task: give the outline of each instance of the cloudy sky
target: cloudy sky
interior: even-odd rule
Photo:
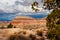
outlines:
[[[0,0],[0,19],[7,19],[8,18],[8,19],[10,18],[11,19],[17,15],[40,15],[40,14],[43,14],[46,15],[48,12],[47,10],[45,10],[42,8],[43,7],[43,3],[42,0]],[[37,13],[33,11],[31,8],[31,4],[36,1],[38,2],[39,5],[38,5],[39,6],[39,12]],[[34,13],[33,12],[34,12]]]
[[[36,0],[0,0],[0,10],[6,12],[32,12],[31,5],[32,3],[36,1]],[[39,4],[39,5],[40,10],[44,10],[42,8],[42,3],[43,5],[42,0],[37,0],[37,1]]]

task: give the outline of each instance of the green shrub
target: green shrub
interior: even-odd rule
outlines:
[[[60,37],[60,9],[56,9],[51,12],[52,13],[47,16],[47,27],[48,27],[48,33],[47,36],[50,40],[59,40],[57,39],[58,38]],[[56,37],[58,37],[56,38]]]
[[[14,26],[10,23],[7,27],[8,28],[12,28]]]

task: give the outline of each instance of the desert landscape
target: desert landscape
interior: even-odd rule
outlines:
[[[45,36],[48,30],[46,26],[46,18],[39,19],[31,18],[33,17],[23,16],[16,16],[12,21],[8,22],[4,21],[6,22],[0,22],[1,24],[0,25],[2,27],[1,25],[4,24],[5,24],[3,29],[0,28],[0,40],[8,40],[9,36],[11,35],[18,34],[24,36],[25,35],[28,39],[29,37],[27,36],[31,35],[34,35],[38,37],[37,39],[36,37],[36,40],[40,40],[41,37],[37,35],[37,31],[40,32],[40,30],[43,34],[41,35],[46,39],[47,39],[46,36]],[[11,28],[7,28],[7,26],[10,24],[14,26]],[[24,34],[25,31],[26,34]],[[30,38],[29,40],[31,40]],[[2,33],[2,31],[3,31],[3,32]]]
[[[60,0],[0,0],[0,40],[60,40]]]

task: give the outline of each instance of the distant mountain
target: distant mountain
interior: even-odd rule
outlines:
[[[29,25],[40,25],[44,24],[45,26],[46,22],[45,18],[39,19],[38,17],[38,19],[28,16],[16,16],[10,23],[14,26],[18,27],[22,26],[26,25],[24,26]]]
[[[8,22],[12,20],[7,19],[0,19],[0,21],[7,21]]]
[[[27,15],[25,16],[29,16],[33,18],[44,18],[48,16],[46,15]]]
[[[16,16],[20,15],[18,16],[28,16],[34,18],[41,18],[48,17],[46,16],[49,15],[44,12],[39,13],[41,12],[28,12],[16,13],[9,13],[1,12],[0,15],[0,21],[8,21],[13,20]]]
[[[27,16],[28,19],[29,17],[37,19],[37,18],[44,18],[47,17],[47,15],[26,15],[21,17],[23,17]],[[13,20],[15,17],[13,19],[10,18],[0,18],[0,21],[10,21]],[[20,18],[22,18],[20,17]],[[20,15],[21,16],[21,15]]]

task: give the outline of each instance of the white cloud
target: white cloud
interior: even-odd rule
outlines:
[[[8,13],[16,12],[21,13],[19,12],[35,12],[33,11],[32,11],[31,6],[31,4],[35,1],[37,0],[5,0],[0,0],[0,10],[3,10],[5,12],[10,12]],[[42,9],[42,5],[41,1],[43,0],[38,0],[37,1],[39,3],[39,5],[40,9],[39,7],[41,13],[42,12],[46,10]]]

